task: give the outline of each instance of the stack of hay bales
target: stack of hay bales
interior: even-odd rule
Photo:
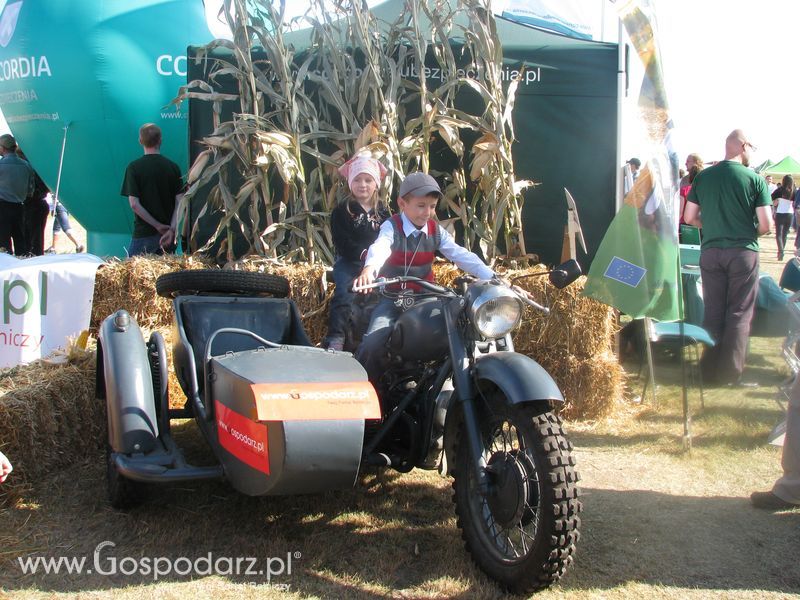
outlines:
[[[521,325],[514,337],[515,350],[533,357],[553,376],[564,394],[566,403],[562,414],[569,418],[595,418],[609,414],[623,394],[623,371],[613,350],[614,337],[617,332],[617,319],[612,308],[582,295],[586,277],[581,277],[573,284],[560,290],[551,285],[546,276],[535,276],[546,269],[539,266],[510,273],[512,277],[530,276],[516,282],[528,291],[536,301],[551,309],[548,315],[527,307]]]
[[[554,378],[565,395],[566,402],[562,414],[568,418],[596,418],[609,413],[622,396],[623,372],[612,349],[617,322],[613,309],[581,295],[586,278],[582,278],[561,291],[550,284],[546,276],[535,275],[546,271],[542,265],[522,269],[507,269],[502,272],[532,294],[537,301],[551,309],[549,316],[526,307],[522,324],[514,336],[515,349],[536,359]],[[112,262],[98,270],[91,325],[95,329],[104,318],[119,308],[128,310],[148,337],[150,331],[161,331],[170,348],[172,313],[170,301],[156,296],[155,281],[162,273],[184,269],[215,268],[210,261],[191,257],[142,257]],[[276,274],[288,278],[291,288],[291,296],[298,305],[307,332],[313,343],[321,342],[326,332],[328,308],[333,289],[325,285],[325,268],[305,263],[289,264],[259,257],[249,257],[232,264],[227,268]],[[450,263],[436,263],[435,270],[437,281],[445,285],[451,284],[460,271]],[[183,403],[182,394],[170,367],[170,394],[172,406]]]
[[[105,405],[95,399],[94,352],[84,352],[73,350],[65,361],[58,364],[51,364],[45,361],[35,361],[29,365],[0,370],[0,449],[12,462],[14,470],[6,482],[0,486],[0,505],[22,494],[45,473],[74,463],[88,456],[94,456],[102,446],[106,427]]]
[[[173,313],[171,300],[158,296],[156,292],[156,281],[160,275],[170,272],[191,269],[217,269],[212,260],[193,257],[168,256],[136,257],[122,261],[113,260],[99,268],[97,272],[90,328],[95,333],[104,319],[121,308],[127,310],[142,330],[145,342],[155,330],[163,335],[168,352],[170,407],[177,408],[184,406],[185,398],[172,367],[172,335]],[[324,266],[305,263],[289,264],[261,257],[249,257],[228,265],[228,269],[256,272],[265,272],[286,277],[291,285],[290,293],[302,316],[305,329],[312,342],[319,343],[325,335],[327,326],[327,309],[333,292],[325,284],[325,270]]]
[[[95,374],[94,353],[73,353],[66,364],[52,365],[42,361],[0,372],[0,447],[14,462],[15,472],[0,491],[5,497],[17,493],[45,473],[73,461],[76,456],[91,456],[105,444],[105,406],[95,399]],[[513,338],[517,351],[531,356],[550,372],[564,393],[567,402],[561,414],[569,418],[594,418],[609,412],[622,394],[622,371],[612,351],[616,320],[612,309],[595,301],[582,297],[583,279],[561,291],[549,284],[546,277],[536,276],[518,280],[517,284],[529,291],[538,302],[552,308],[548,316],[526,308],[523,322]],[[155,280],[163,273],[184,269],[215,268],[210,261],[193,257],[149,256],[110,262],[98,269],[90,328],[95,332],[104,318],[123,307],[131,314],[142,329],[146,341],[152,331],[160,331],[171,348],[172,304],[155,293]],[[310,339],[319,344],[326,331],[328,307],[333,290],[325,284],[325,268],[318,265],[281,263],[263,258],[248,258],[229,266],[237,269],[266,272],[286,277],[291,283],[291,296],[297,303]],[[439,283],[450,284],[460,271],[450,264],[436,264],[435,269]],[[182,406],[184,398],[171,367],[169,352],[171,406]],[[542,266],[508,270],[503,274],[510,279],[543,272]]]

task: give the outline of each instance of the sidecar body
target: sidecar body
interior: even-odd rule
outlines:
[[[296,306],[291,299],[226,295],[213,296],[181,295],[173,299],[174,317],[172,353],[175,373],[186,400],[182,408],[170,408],[166,346],[160,334],[154,333],[146,344],[136,321],[123,309],[107,317],[100,327],[98,349],[98,396],[105,399],[108,411],[108,464],[112,504],[117,487],[124,490],[141,484],[225,477],[235,489],[249,495],[308,493],[353,486],[360,466],[366,420],[381,418],[378,399],[362,367],[349,353],[314,348],[307,338]],[[171,420],[193,418],[218,461],[214,466],[190,465],[170,434]],[[123,494],[117,494],[117,504],[124,504]]]

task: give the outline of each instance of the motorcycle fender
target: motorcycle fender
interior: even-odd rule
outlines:
[[[152,377],[143,335],[135,320],[123,309],[106,318],[100,326],[97,360],[98,384],[97,396],[106,398],[109,443],[114,452],[125,453],[145,453],[157,447],[158,430]]]
[[[497,386],[504,394],[510,403],[515,404],[530,402],[544,402],[548,406],[543,408],[543,412],[550,410],[550,402],[564,402],[564,398],[555,382],[545,369],[530,357],[514,352],[497,352],[479,357],[475,363],[475,378],[478,384],[488,381]],[[456,434],[463,419],[463,410],[453,395],[446,417],[444,439],[445,451],[444,456],[445,460],[439,471],[452,476],[455,453]]]
[[[563,396],[556,383],[545,369],[530,357],[516,352],[496,352],[479,357],[475,362],[475,379],[479,382],[484,379],[491,382],[501,389],[510,403],[515,404],[533,401],[546,400],[564,403]]]

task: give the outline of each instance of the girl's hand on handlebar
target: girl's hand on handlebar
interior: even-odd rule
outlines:
[[[353,288],[357,288],[371,284],[375,281],[374,269],[371,267],[364,267],[353,283]],[[366,294],[370,292],[370,289],[355,289],[353,290],[359,293]]]

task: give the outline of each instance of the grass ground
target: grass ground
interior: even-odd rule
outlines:
[[[27,502],[0,512],[0,594],[22,599],[69,596],[100,598],[305,598],[499,598],[504,595],[469,562],[455,525],[449,481],[423,471],[405,475],[365,473],[353,490],[306,497],[250,498],[235,493],[223,483],[185,484],[156,489],[148,504],[126,513],[111,510],[105,502],[103,456],[76,457],[74,465],[44,481]],[[788,372],[780,355],[781,338],[753,337],[746,376],[761,383],[759,389],[706,389],[703,409],[696,386],[689,389],[693,433],[691,450],[684,445],[680,363],[667,353],[656,353],[657,407],[647,395],[644,402],[632,400],[641,394],[642,381],[636,377],[637,361],[627,363],[629,398],[609,420],[568,423],[582,477],[584,510],[576,564],[558,586],[537,596],[541,598],[800,598],[800,569],[796,566],[800,538],[800,510],[773,513],[754,510],[747,500],[751,491],[768,489],[780,473],[780,449],[766,443],[768,433],[782,417],[775,391]],[[90,574],[23,574],[18,559],[35,556],[85,558]],[[218,563],[215,575],[188,575],[171,573],[160,578],[142,572],[143,559],[164,558],[183,569],[187,563],[209,556]],[[284,566],[267,584],[266,577],[226,571],[226,559],[254,557],[263,571],[272,556],[273,572]],[[779,275],[772,237],[765,240],[762,267]],[[181,427],[186,443],[197,442],[190,423]]]

